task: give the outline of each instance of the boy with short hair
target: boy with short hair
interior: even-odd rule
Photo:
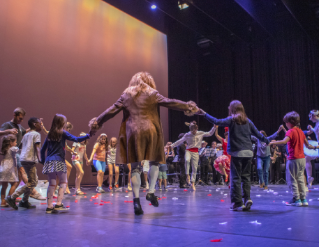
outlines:
[[[304,144],[310,149],[315,148],[309,144],[302,130],[298,127],[300,124],[300,117],[298,113],[293,111],[286,114],[283,119],[286,125],[289,130],[287,131],[284,139],[280,141],[272,141],[269,145],[276,144],[274,145],[287,144],[288,150],[288,160],[286,164],[286,173],[287,181],[289,188],[293,194],[293,198],[288,205],[297,206],[308,206],[308,203],[306,199],[306,192],[304,182],[304,174],[305,166],[306,162],[303,148]]]
[[[42,121],[38,118],[33,117],[29,119],[28,124],[31,130],[23,136],[21,143],[22,147],[20,157],[21,164],[23,168],[24,168],[28,178],[28,182],[22,187],[17,190],[13,195],[6,198],[7,203],[14,209],[18,209],[15,203],[16,199],[21,195],[24,194],[22,201],[19,203],[19,207],[28,208],[26,209],[33,207],[28,201],[30,195],[33,190],[37,185],[38,182],[37,177],[36,163],[40,162],[41,137],[40,133],[42,129],[41,122]]]

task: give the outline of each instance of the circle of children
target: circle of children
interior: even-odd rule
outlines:
[[[69,133],[73,127],[67,120],[65,116],[58,114],[54,116],[50,130],[46,131],[41,118],[32,117],[28,121],[29,130],[24,129],[21,124],[26,114],[25,110],[19,107],[14,110],[13,119],[1,125],[0,133],[2,137],[1,146],[2,161],[0,166],[1,200],[1,207],[10,207],[17,209],[16,201],[20,200],[18,207],[29,208],[35,207],[28,202],[29,197],[39,200],[47,200],[47,206],[46,213],[69,210],[62,204],[63,194],[71,194],[68,185],[68,179],[73,165],[76,169],[75,190],[75,195],[83,195],[80,185],[84,174],[83,169],[84,158],[88,166],[92,161],[97,173],[97,192],[104,193],[102,186],[104,174],[107,166],[109,170],[109,190],[112,190],[113,168],[115,172],[114,188],[118,188],[119,172],[119,166],[115,163],[117,139],[113,137],[109,142],[106,134],[99,135],[89,159],[86,152],[87,141],[93,134],[81,133],[79,137],[74,136]],[[309,125],[307,131],[300,131],[300,117],[298,113],[293,111],[286,114],[283,119],[287,127],[287,132],[282,124],[274,135],[267,137],[265,132],[257,130],[253,123],[246,116],[243,105],[238,101],[231,101],[229,108],[229,116],[224,119],[216,119],[200,109],[196,114],[204,117],[215,126],[208,132],[198,131],[198,127],[195,121],[189,124],[190,131],[179,136],[179,140],[174,143],[168,143],[165,148],[166,158],[173,159],[174,153],[172,149],[181,145],[185,147],[185,167],[184,172],[187,177],[187,182],[196,191],[195,184],[196,172],[203,138],[215,134],[217,138],[222,144],[223,154],[214,161],[214,168],[225,177],[225,182],[230,178],[231,201],[232,205],[230,210],[250,210],[253,203],[250,197],[250,183],[252,156],[252,140],[257,142],[258,173],[261,187],[268,189],[268,174],[270,159],[269,145],[280,145],[287,144],[288,150],[288,160],[286,166],[286,176],[288,185],[293,197],[289,204],[295,206],[307,206],[304,172],[306,167],[308,178],[308,185],[314,181],[311,175],[311,160],[319,156],[307,158],[304,153],[304,145],[309,149],[317,150],[319,146],[313,146],[309,144],[305,135],[315,134],[318,141],[319,133],[319,110],[312,110],[309,115],[309,120],[315,123],[315,128]],[[38,182],[36,163],[44,164],[42,174],[47,174],[49,182],[46,199],[35,190]],[[159,187],[163,183],[166,191],[167,181],[166,171],[159,171]],[[217,133],[218,126],[228,127],[224,138],[220,138]],[[143,161],[143,170],[147,187],[148,189],[147,174],[149,167],[148,161]],[[282,129],[286,132],[284,140],[279,141],[273,141]],[[65,158],[65,150],[72,153],[72,165]],[[47,137],[42,147],[40,132],[45,133]],[[128,164],[129,174],[128,190],[132,190],[130,183],[130,164]],[[66,144],[66,140],[74,141],[72,149]],[[6,197],[6,190],[10,183],[11,187]],[[190,179],[189,172],[190,166],[192,166],[192,174]],[[17,189],[22,180],[25,185]],[[57,198],[57,203],[53,206],[53,198]],[[58,186],[58,195],[54,194]],[[18,197],[23,194],[23,199]]]

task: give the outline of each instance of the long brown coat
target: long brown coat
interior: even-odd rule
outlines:
[[[138,93],[135,97],[127,93],[123,93],[116,103],[106,110],[96,119],[99,126],[116,115],[123,110],[123,118],[120,129],[117,147],[116,162],[118,164],[124,164],[138,162],[145,160],[156,161],[161,163],[165,163],[164,144],[162,125],[160,119],[160,112],[159,107],[163,106],[174,110],[185,111],[189,110],[189,104],[185,102],[164,97],[155,90],[149,94],[144,92]]]

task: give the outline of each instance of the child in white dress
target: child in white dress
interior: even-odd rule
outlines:
[[[11,135],[4,136],[2,141],[1,152],[2,156],[3,154],[3,158],[0,165],[0,183],[2,184],[1,193],[1,207],[8,207],[8,205],[5,200],[6,195],[6,191],[9,183],[10,183],[11,187],[8,195],[12,195],[18,186],[18,170],[17,165],[16,154],[19,150],[19,148],[15,146],[17,145],[17,140],[15,135]]]
[[[86,165],[89,165],[88,159],[86,151],[86,146],[88,142],[88,140],[86,140],[80,143],[74,142],[72,148],[73,155],[72,156],[72,162],[76,169],[75,189],[75,194],[78,195],[84,195],[85,193],[81,191],[81,182],[84,175],[83,164],[83,159],[87,160],[86,161]],[[79,135],[81,136],[85,136],[87,135],[83,132]]]

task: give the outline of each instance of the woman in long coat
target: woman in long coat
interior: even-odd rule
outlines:
[[[154,194],[156,181],[158,176],[160,162],[165,164],[164,143],[162,125],[160,119],[160,111],[159,107],[162,106],[175,110],[184,111],[186,115],[191,115],[197,112],[198,108],[194,102],[185,102],[173,99],[169,99],[161,95],[156,89],[155,83],[151,75],[146,72],[139,72],[132,77],[129,86],[115,103],[98,117],[91,120],[89,125],[93,133],[102,127],[102,124],[115,116],[121,111],[123,111],[123,117],[120,130],[117,147],[116,164],[123,164],[132,163],[132,180],[134,199],[134,206],[135,214],[143,214],[139,198],[139,191],[141,182],[139,174],[142,160],[149,160],[151,167],[150,172],[151,178],[149,192],[145,198],[151,202],[153,206],[158,207],[158,198]]]

